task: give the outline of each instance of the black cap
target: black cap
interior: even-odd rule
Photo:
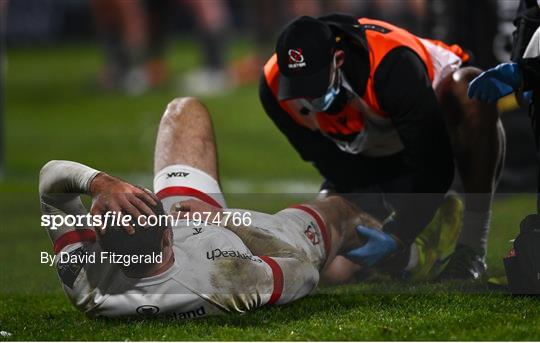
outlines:
[[[279,69],[279,89],[278,96],[279,100],[294,98],[316,98],[325,94],[330,81],[330,70],[335,48],[335,38],[329,26],[325,23],[312,17],[303,16],[296,19],[286,26],[277,40],[276,51]]]

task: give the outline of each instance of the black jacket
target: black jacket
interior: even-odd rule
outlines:
[[[394,171],[378,170],[379,177],[371,178],[366,173],[366,161],[371,159],[364,156],[347,154],[338,149],[333,142],[326,138],[319,131],[312,131],[295,123],[281,107],[266,82],[264,73],[261,77],[259,93],[261,102],[266,112],[305,161],[311,161],[322,175],[332,183],[342,185],[344,189],[360,186],[402,176],[410,171],[418,187],[413,186],[408,191],[435,192],[441,190],[430,187],[445,187],[436,185],[426,186],[426,176],[443,173],[443,169],[452,167],[452,155],[449,140],[433,88],[423,61],[409,48],[401,47],[393,50],[382,60],[374,76],[375,93],[382,110],[388,114],[405,148],[401,155],[404,168],[394,168]],[[342,69],[347,79],[361,97],[364,93],[370,69],[368,48],[364,30],[358,23],[356,18],[345,15],[331,15],[319,18],[328,23],[335,35],[341,37],[337,48],[345,51],[345,61]]]

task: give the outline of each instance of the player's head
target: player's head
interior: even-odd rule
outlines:
[[[162,225],[143,227],[136,225],[134,220],[133,225],[135,233],[128,235],[123,228],[114,226],[107,227],[103,234],[99,235],[99,241],[103,250],[115,253],[121,255],[147,255],[158,254],[164,251],[168,247],[172,245],[172,229],[167,225]],[[135,263],[128,266],[121,266],[135,274],[144,274],[153,268],[154,264],[142,263]],[[162,203],[158,201],[156,206],[147,203],[157,217],[164,215]]]
[[[326,112],[331,113],[336,112],[336,105],[346,93],[342,89],[342,77],[340,69],[344,62],[345,56],[343,50],[337,49],[336,38],[329,25],[322,21],[308,16],[302,16],[289,23],[279,37],[276,46],[277,59],[280,72],[278,96],[279,100],[296,99],[300,100],[307,109],[314,112]]]

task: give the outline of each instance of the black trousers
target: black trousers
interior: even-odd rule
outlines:
[[[533,90],[533,95],[532,102],[529,108],[529,113],[536,143],[537,151],[538,170],[537,185],[537,214],[540,214],[540,125],[538,121],[540,118],[540,90]]]
[[[316,165],[326,180],[323,184],[322,188],[342,195],[356,204],[370,214],[381,220],[387,218],[389,214],[394,213],[394,219],[385,224],[384,230],[396,236],[406,245],[412,242],[416,237],[431,220],[452,183],[454,175],[454,157],[450,150],[434,152],[432,158],[413,164],[408,161],[406,151],[384,157],[371,157],[334,152],[334,156],[330,156],[323,165]]]

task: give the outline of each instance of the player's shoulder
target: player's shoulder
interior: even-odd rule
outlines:
[[[173,237],[174,242],[173,246],[175,257],[178,264],[187,271],[181,275],[184,282],[188,279],[205,279],[212,271],[216,256],[223,256],[224,251],[225,255],[244,254],[250,254],[250,251],[243,241],[233,232],[223,227],[214,225],[191,225],[189,226],[178,226],[173,229]]]
[[[173,228],[174,243],[184,245],[189,241],[187,248],[204,244],[208,244],[212,245],[219,244],[240,245],[244,244],[240,238],[232,231],[226,228],[228,225],[241,226],[250,226],[254,219],[263,216],[269,216],[271,215],[243,209],[225,209],[218,222],[214,222],[213,219],[198,221],[192,220],[188,221],[184,220],[177,223]]]
[[[187,248],[199,246],[203,244],[224,243],[238,243],[239,238],[234,233],[222,226],[217,225],[205,224],[200,225],[184,224],[173,226],[174,245],[182,245],[183,248]]]

